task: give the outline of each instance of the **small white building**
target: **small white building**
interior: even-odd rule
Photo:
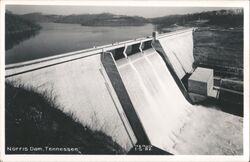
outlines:
[[[213,73],[213,69],[211,69],[199,67],[195,69],[195,70],[189,78],[188,81],[188,88],[189,92],[198,94],[206,96],[210,96],[209,95],[213,89],[213,78],[214,80]]]

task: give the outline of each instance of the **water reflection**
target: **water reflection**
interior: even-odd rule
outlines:
[[[37,59],[59,54],[75,51],[102,45],[109,44],[116,42],[129,40],[147,36],[153,32],[154,28],[153,24],[149,24],[142,26],[135,26],[113,27],[97,27],[81,26],[78,24],[71,24],[49,23],[41,23],[42,28],[39,32],[32,32],[15,35],[6,36],[6,44],[5,63],[8,64]]]
[[[39,31],[34,30],[32,31],[28,31],[22,32],[11,34],[5,34],[5,50],[8,50],[19,44],[23,41],[33,37],[39,33]]]

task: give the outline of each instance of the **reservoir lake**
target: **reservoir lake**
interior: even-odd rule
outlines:
[[[42,29],[35,34],[28,38],[21,41],[16,44],[10,49],[6,50],[5,57],[5,64],[17,63],[55,55],[89,48],[96,46],[104,45],[127,40],[134,39],[142,37],[150,36],[155,29],[154,25],[150,24],[147,24],[143,26],[118,26],[114,27],[100,26],[92,27],[94,26],[82,26],[78,24],[47,23],[40,23]]]

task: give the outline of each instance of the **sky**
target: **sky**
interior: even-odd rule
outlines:
[[[7,4],[6,9],[16,14],[23,14],[35,12],[39,12],[45,14],[67,15],[74,14],[95,14],[107,12],[105,13],[111,13],[120,15],[139,16],[145,17],[148,18],[157,17],[176,14],[185,14],[198,12],[224,9],[228,9],[229,8],[221,7],[135,7],[107,6],[53,6],[31,5],[8,5]]]

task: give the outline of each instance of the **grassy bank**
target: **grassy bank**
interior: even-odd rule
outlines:
[[[199,13],[190,14],[182,15],[173,15],[156,18],[151,19],[153,24],[157,25],[157,30],[161,32],[166,32],[173,31],[177,29],[181,29],[187,27],[196,27],[197,29],[193,34],[194,46],[194,50],[193,52],[195,61],[194,66],[199,66],[214,69],[214,74],[218,77],[225,78],[233,80],[243,80],[243,58],[243,9],[235,9],[233,10],[227,10],[211,11]]]
[[[218,27],[217,30],[211,30],[208,28],[199,28],[194,34],[194,51],[195,65],[214,69],[214,74],[219,77],[237,80],[243,80],[243,30],[233,29],[228,31],[220,30]]]
[[[5,132],[6,140],[6,153],[13,154],[23,153],[27,154],[32,153],[59,154],[124,154],[125,150],[115,142],[110,137],[99,131],[94,131],[85,126],[81,125],[76,119],[73,114],[64,114],[59,108],[59,106],[54,103],[55,98],[46,93],[42,94],[37,93],[32,89],[25,89],[22,87],[14,87],[10,84],[6,84],[5,93],[5,110],[6,122],[5,126],[6,130]],[[72,150],[60,150],[48,151],[45,147],[58,148],[75,148]],[[9,148],[28,148],[28,151],[21,149],[17,151],[10,151]],[[29,150],[30,147],[43,148],[37,151],[33,151]]]

